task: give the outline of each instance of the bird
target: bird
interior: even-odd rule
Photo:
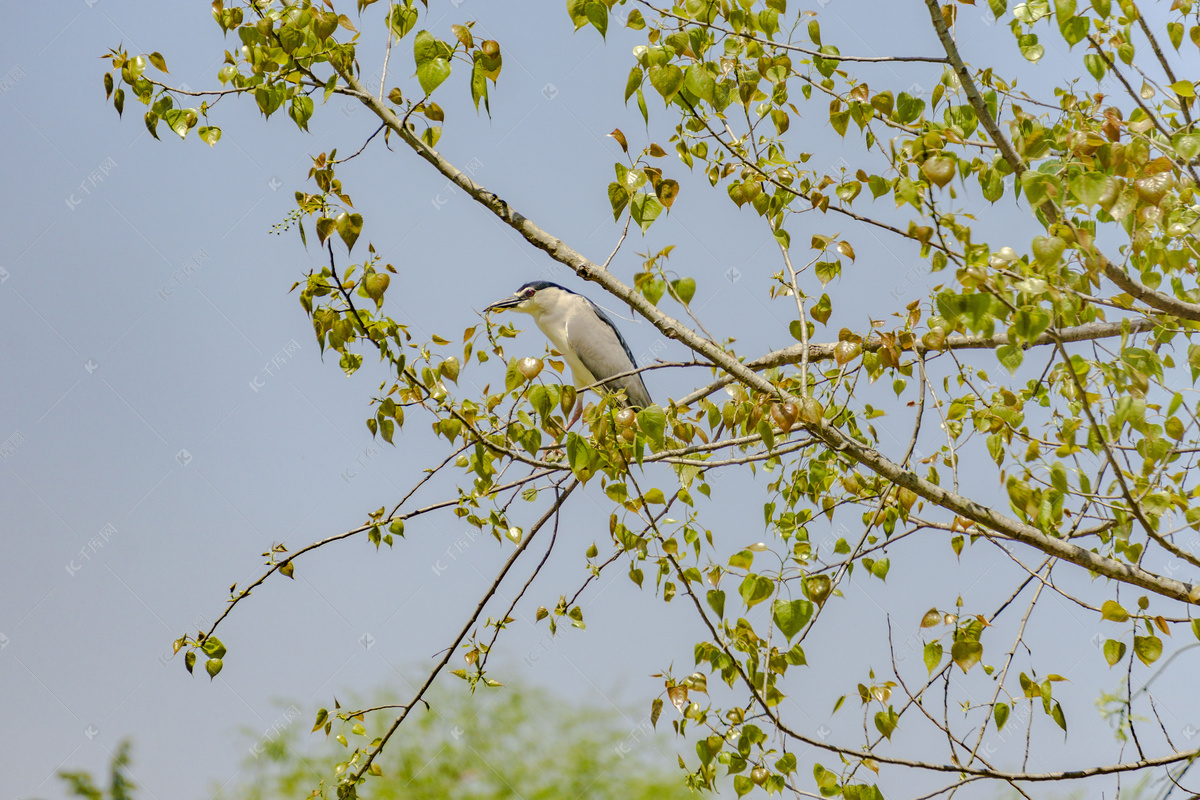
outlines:
[[[625,392],[617,401],[623,406],[644,409],[653,402],[639,372],[608,379],[637,369],[637,363],[627,343],[612,321],[597,305],[587,298],[553,282],[539,280],[524,284],[514,294],[485,307],[484,314],[509,309],[531,315],[538,327],[562,355],[571,369],[574,386],[580,391],[595,384],[607,392]],[[578,420],[582,412],[582,403],[578,403],[568,428]]]

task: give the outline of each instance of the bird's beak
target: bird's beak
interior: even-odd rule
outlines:
[[[483,313],[487,314],[499,310],[516,307],[525,299],[518,294],[514,294],[490,305],[485,308]]]

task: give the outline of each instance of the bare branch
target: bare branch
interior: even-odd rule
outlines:
[[[487,603],[495,593],[511,568],[550,518],[556,515],[561,506],[579,484],[578,479],[573,479],[557,498],[555,502],[535,524],[527,536],[514,550],[482,597],[474,610],[439,662],[431,671],[408,705],[403,710],[377,744],[369,749],[359,768],[348,781],[356,786],[363,778],[370,766],[392,736],[404,721],[412,709],[423,697],[474,625]]]

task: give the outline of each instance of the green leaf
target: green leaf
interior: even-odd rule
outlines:
[[[425,95],[429,95],[448,78],[451,73],[451,65],[447,59],[438,57],[418,67],[417,72],[418,80]]]
[[[301,130],[308,131],[308,120],[312,117],[314,106],[313,101],[309,96],[298,94],[293,97],[289,111],[289,115]]]
[[[1107,600],[1101,606],[1102,619],[1120,623],[1129,620],[1129,613],[1117,602],[1113,600]]]
[[[608,193],[609,200],[612,207],[615,221],[619,221],[623,211],[628,204],[630,199],[630,194],[622,184],[615,181],[609,184]]]
[[[707,602],[719,618],[723,618],[724,614],[725,599],[725,595],[724,591],[714,589],[708,591],[706,597]]]
[[[880,579],[885,581],[890,565],[890,561],[886,558],[875,560],[871,565],[870,568],[871,573]]]
[[[350,252],[362,231],[363,223],[362,215],[357,213],[349,214],[343,211],[335,219],[336,230]],[[386,281],[389,276],[385,273],[374,273],[386,280],[382,288],[386,289]],[[367,292],[370,297],[377,298],[368,287]],[[381,290],[378,295],[383,295]]]
[[[684,84],[684,73],[679,67],[673,64],[657,65],[649,67],[648,74],[651,84],[663,97],[665,102],[669,102]]]
[[[637,413],[637,420],[639,429],[644,432],[657,449],[661,449],[664,445],[664,435],[666,419],[666,415],[662,408],[655,403]]]
[[[608,7],[602,2],[598,2],[595,0],[590,0],[586,3],[585,10],[585,15],[589,22],[601,33],[602,37],[606,36],[608,20]]]
[[[997,702],[993,711],[995,723],[997,730],[1002,730],[1009,715],[1010,711],[1010,707],[1007,703],[1001,702]]]
[[[1191,81],[1185,80],[1179,80],[1169,86],[1169,88],[1181,97],[1190,98],[1195,96],[1195,86]]]
[[[684,88],[693,95],[710,103],[714,102],[714,95],[716,87],[716,80],[701,63],[694,63],[688,66],[684,76]]]
[[[221,129],[214,126],[203,126],[198,129],[198,134],[201,140],[214,147],[221,137]]]
[[[627,104],[628,99],[640,88],[644,76],[640,66],[636,65],[630,70],[625,89],[624,100]]]
[[[223,661],[219,658],[211,658],[206,661],[205,666],[206,671],[210,676],[210,680],[217,676],[223,667]]]
[[[218,659],[223,658],[227,651],[222,642],[214,636],[208,636],[201,645],[201,649],[208,657]]]
[[[1160,638],[1154,635],[1144,637],[1135,635],[1133,647],[1135,655],[1147,666],[1151,665],[1161,656],[1163,648],[1162,641]]]
[[[775,585],[771,579],[753,574],[746,576],[739,588],[739,593],[748,609],[770,597],[774,593]]]
[[[877,729],[889,740],[898,723],[898,713],[890,706],[884,711],[880,711],[875,714],[874,721]]]
[[[1110,667],[1115,665],[1124,657],[1126,650],[1126,645],[1119,640],[1109,639],[1104,643],[1103,650],[1104,656]]]
[[[982,645],[978,641],[964,640],[955,641],[951,649],[951,659],[966,673],[981,660],[983,649]]]
[[[1194,134],[1181,134],[1174,137],[1173,144],[1176,152],[1180,158],[1186,161],[1190,161],[1200,154],[1200,134],[1192,133]]]
[[[634,222],[638,224],[644,234],[662,212],[663,206],[654,195],[639,192],[632,196],[631,212]]]
[[[943,647],[941,643],[937,641],[932,641],[925,646],[923,655],[925,664],[930,675],[939,667],[941,659],[943,655]]]
[[[901,92],[896,99],[896,110],[895,114],[898,121],[902,123],[907,124],[914,122],[921,114],[925,106],[925,100],[912,96],[905,92]]]
[[[790,601],[779,599],[773,604],[773,618],[776,625],[789,641],[802,630],[811,618],[813,611],[813,605],[810,601],[802,599]]]
[[[675,293],[685,306],[689,304],[694,296],[696,285],[694,279],[690,278],[682,278],[671,282],[671,286]]]
[[[1051,718],[1066,732],[1067,730],[1067,724],[1065,719],[1065,715],[1063,711],[1060,703],[1056,701],[1053,705],[1051,711]]]
[[[194,110],[190,109],[171,109],[165,111],[162,115],[163,119],[174,132],[182,138],[185,138],[187,133],[196,123],[198,118]]]
[[[748,570],[752,565],[754,557],[754,553],[750,549],[746,549],[732,555],[728,562],[729,566],[735,569],[744,569]]]

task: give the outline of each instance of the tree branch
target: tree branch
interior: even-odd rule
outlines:
[[[552,505],[530,530],[529,534],[514,550],[499,572],[454,640],[446,650],[444,656],[432,670],[411,701],[396,718],[376,746],[370,749],[356,772],[346,781],[355,786],[361,781],[374,760],[411,711],[423,697],[441,671],[449,661],[482,612],[484,607],[495,593],[508,572],[535,537],[538,532],[552,516],[556,515],[561,506],[579,484],[578,479],[573,479]]]
[[[1060,330],[1056,334],[1066,343],[1117,337],[1125,333],[1127,323],[1129,333],[1143,333],[1153,329],[1157,322],[1145,317],[1125,321],[1090,323]],[[919,355],[932,354],[950,350],[993,349],[1010,343],[1007,332],[988,337],[955,335],[946,338],[940,350],[929,348],[919,340],[915,341],[911,351]],[[756,371],[798,363],[803,359],[804,344],[796,344],[766,354],[746,363],[747,367]],[[678,401],[678,405],[687,405],[735,381],[732,376],[724,375],[708,385],[691,393]],[[834,357],[835,343],[809,344],[808,357],[809,362],[829,360]],[[1025,348],[1055,344],[1055,338],[1047,332],[1025,344]],[[884,344],[878,340],[870,340],[862,344],[863,351],[872,352],[879,350]]]
[[[593,281],[628,304],[669,338],[678,340],[755,391],[790,403],[799,399],[783,391],[739,361],[736,357],[655,307],[639,293],[509,206],[501,197],[483,187],[413,135],[390,110],[368,93],[350,68],[342,68],[341,77],[368,107],[422,158],[529,242],[572,270],[583,280]],[[1200,585],[1193,586],[1100,555],[1048,535],[1034,527],[1005,516],[969,498],[947,490],[896,464],[868,445],[846,435],[824,419],[804,423],[805,428],[828,447],[842,453],[882,477],[955,514],[1001,534],[1115,580],[1136,585],[1160,595],[1187,603],[1200,604]],[[926,0],[936,6],[936,0]]]

